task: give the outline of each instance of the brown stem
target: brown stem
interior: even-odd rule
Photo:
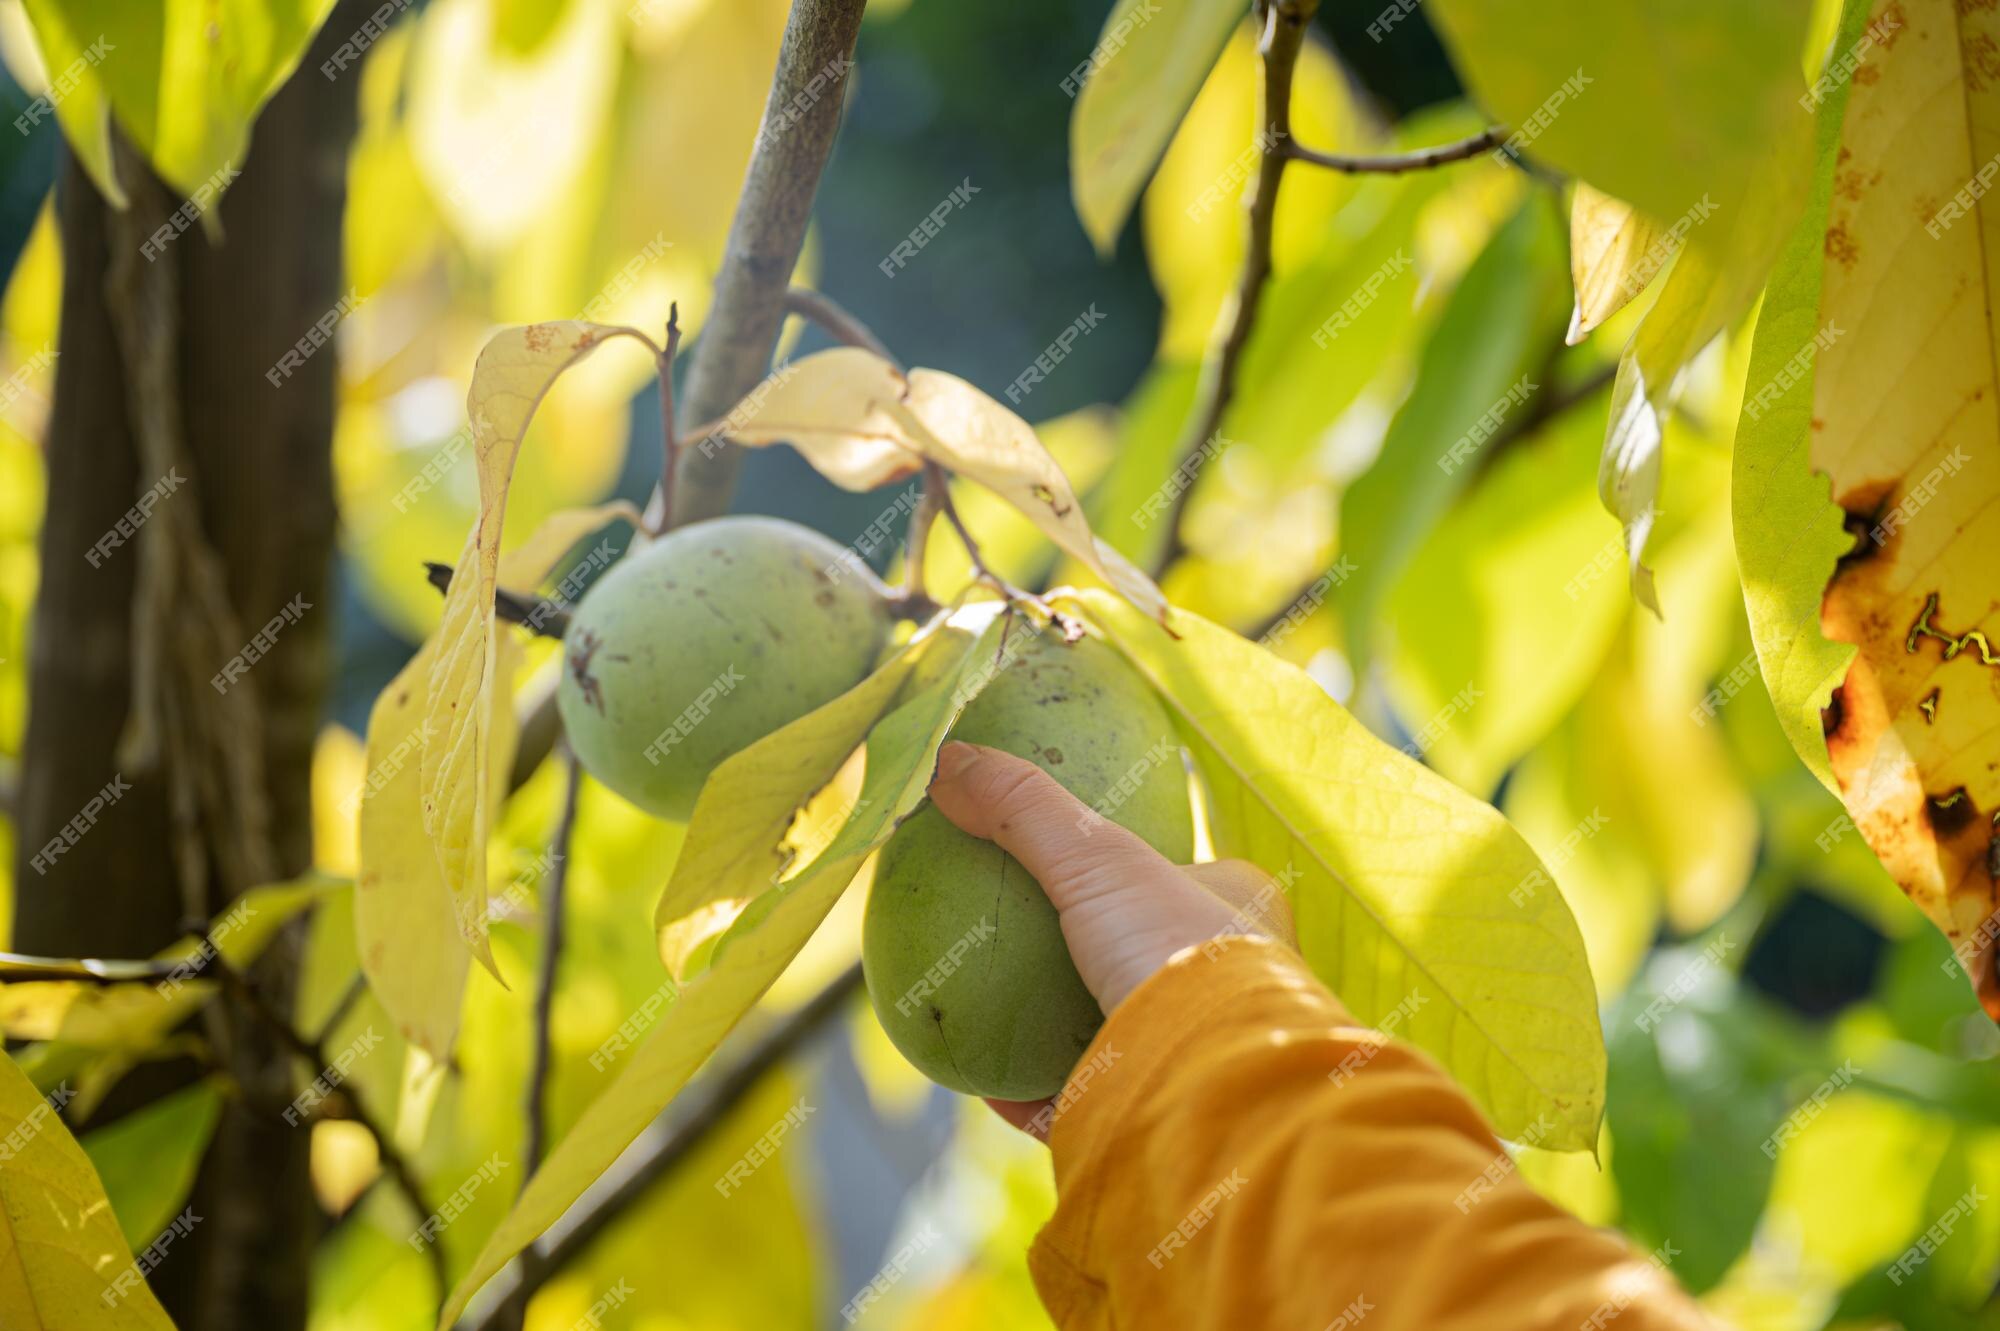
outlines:
[[[551,1066],[550,1019],[557,978],[557,966],[565,937],[564,908],[566,881],[583,768],[566,744],[562,746],[565,775],[563,802],[549,851],[551,864],[543,906],[544,938],[534,1002],[532,1062],[525,1102],[526,1128],[525,1160],[531,1173],[546,1155],[546,1085]]]
[[[332,1065],[320,1039],[304,1037],[266,998],[256,984],[228,962],[217,949],[210,963],[224,991],[273,1034],[291,1052],[319,1075]],[[345,1093],[339,1097],[344,1110],[343,1117],[361,1125],[374,1138],[379,1159],[386,1174],[394,1181],[420,1222],[430,1213],[414,1172],[397,1147],[391,1134],[371,1116],[359,1096]],[[441,1244],[426,1244],[426,1252],[440,1291],[450,1288]]]
[[[662,498],[661,514],[671,516],[673,499],[679,452],[679,445],[676,429],[672,367],[679,348],[681,332],[678,322],[678,304],[672,302],[666,329],[665,346],[656,353],[657,371],[659,384],[663,458],[659,490]],[[657,535],[670,524],[663,523],[651,533]]]
[[[1346,173],[1369,174],[1399,174],[1432,168],[1473,158],[1496,148],[1505,140],[1506,131],[1496,125],[1456,142],[1394,154],[1378,155],[1349,155],[1321,152],[1307,148],[1289,139],[1283,141],[1280,151],[1288,158]]]
[[[531,1068],[527,1082],[524,1109],[526,1123],[524,1157],[530,1177],[547,1156],[546,1129],[547,1083],[551,1067],[551,1014],[557,979],[557,970],[565,936],[564,909],[568,863],[583,770],[573,751],[564,743],[565,783],[563,801],[550,846],[551,867],[542,907],[544,938],[538,971],[533,1010]],[[532,1285],[526,1280],[500,1313],[503,1326],[515,1331],[524,1325]],[[538,1260],[532,1250],[521,1258],[526,1265]]]
[[[905,367],[888,349],[886,345],[869,327],[824,293],[803,287],[791,286],[785,294],[785,308],[787,313],[798,315],[816,324],[839,342],[870,351],[888,362],[901,373]]]
[[[705,1078],[695,1092],[678,1098],[628,1149],[600,1180],[531,1250],[530,1257],[496,1278],[489,1289],[496,1292],[488,1311],[460,1322],[459,1331],[502,1331],[509,1307],[527,1297],[588,1247],[603,1231],[688,1156],[771,1071],[841,1010],[862,985],[862,967],[856,962],[799,1009],[778,1020],[736,1063]]]
[[[718,274],[711,313],[694,346],[679,409],[684,420],[709,420],[723,416],[766,375],[785,310],[785,293],[796,268],[817,187],[835,140],[865,0],[793,0],[764,114]],[[727,445],[683,452],[670,511],[658,492],[649,508],[678,526],[727,512],[741,461],[738,448]]]
[[[1246,252],[1234,291],[1224,305],[1201,369],[1195,408],[1176,451],[1176,470],[1187,464],[1218,430],[1234,395],[1241,358],[1255,323],[1271,268],[1273,223],[1291,135],[1290,102],[1296,63],[1318,0],[1256,0],[1252,10],[1260,25],[1261,99],[1256,144],[1259,150],[1259,165],[1248,207]],[[1181,528],[1185,507],[1194,487],[1191,480],[1173,497],[1166,515],[1166,540],[1152,570],[1156,578],[1186,550]]]

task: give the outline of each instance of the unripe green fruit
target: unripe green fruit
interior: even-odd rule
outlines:
[[[1033,1100],[1058,1093],[1104,1018],[1069,957],[1056,910],[1023,865],[993,843],[968,836],[927,803],[901,825],[882,850],[864,920],[864,971],[876,1014],[893,1043],[921,1072],[954,1091],[1012,1100]],[[1192,824],[1187,785],[1173,724],[1161,703],[1110,647],[1091,639],[1065,645],[1052,632],[1031,643],[967,707],[950,738],[1000,749],[1035,762],[1080,799],[1135,833],[1177,864],[1192,857]]]
[[[709,773],[725,758],[855,686],[874,668],[892,623],[881,584],[840,545],[797,524],[765,517],[725,517],[680,528],[622,560],[592,586],[572,615],[556,699],[567,739],[588,772],[637,806],[666,818],[685,822]]]

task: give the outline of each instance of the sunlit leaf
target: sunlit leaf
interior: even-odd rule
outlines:
[[[1085,593],[1090,617],[1153,685],[1174,714],[1208,790],[1217,855],[1245,857],[1274,873],[1296,873],[1290,890],[1302,951],[1315,969],[1362,1021],[1375,1022],[1405,1003],[1407,1037],[1442,1061],[1492,1117],[1501,1136],[1518,1136],[1543,1117],[1542,1145],[1586,1150],[1595,1142],[1604,1100],[1604,1059],[1594,990],[1575,920],[1533,853],[1499,814],[1370,735],[1303,672],[1237,636],[1182,611],[1174,616],[1179,642],[1102,593]]]
[[[2000,89],[1991,79],[1986,54],[2000,37],[2000,16],[1936,0],[1894,5],[1895,28],[1881,28],[1862,77],[1850,81],[1839,140],[1824,136],[1813,213],[1795,239],[1761,326],[1746,398],[1737,523],[1759,654],[1789,738],[1816,771],[1831,777],[1856,827],[1902,889],[1953,942],[1989,1013],[2000,1019],[2000,978],[1994,971],[1995,840],[2000,831],[2000,666],[1993,609],[2000,596],[2000,427],[1991,290],[1992,203],[1985,190],[1999,143]],[[1839,91],[1821,109],[1829,124],[1839,118]],[[1817,705],[1826,704],[1823,733],[1812,724]],[[1847,544],[1833,530],[1844,509]],[[1840,677],[1844,646],[1856,651]],[[1843,42],[1866,15],[1852,15]]]
[[[1343,495],[1340,551],[1353,567],[1339,594],[1353,659],[1364,663],[1382,626],[1377,607],[1411,555],[1468,480],[1487,445],[1511,420],[1519,426],[1537,409],[1536,395],[1556,389],[1543,371],[1557,316],[1560,241],[1555,219],[1546,199],[1531,196],[1494,238],[1455,290],[1425,349],[1411,393],[1385,434],[1378,459]]]
[[[0,1057],[0,1134],[9,1148],[0,1162],[0,1309],[7,1310],[9,1331],[171,1331],[172,1324],[139,1271],[92,1163],[50,1104],[11,1058]]]
[[[1137,197],[1244,12],[1237,0],[1118,0],[1088,58],[1089,68],[1080,89],[1068,88],[1077,98],[1070,125],[1070,180],[1078,215],[1100,253],[1109,254]]]
[[[806,871],[754,899],[718,943],[710,967],[685,985],[625,1061],[616,1081],[595,1099],[531,1179],[447,1302],[438,1327],[447,1328],[479,1287],[562,1214],[674,1096],[797,954],[871,854],[924,797],[945,732],[984,682],[979,666],[995,654],[1005,620],[1000,617],[980,633],[956,636],[955,659],[940,662],[923,687],[873,729],[868,738],[863,791],[841,831]]]
[[[1596,412],[1580,406],[1506,455],[1431,533],[1373,617],[1391,646],[1383,655],[1388,691],[1415,752],[1470,793],[1489,797],[1505,772],[1548,733],[1595,679],[1625,615],[1627,600],[1620,579],[1603,575],[1600,554],[1617,532],[1596,501],[1592,481],[1601,428]],[[1336,594],[1345,606],[1349,582]],[[1356,555],[1356,579],[1365,567]]]
[[[1635,206],[1663,225],[1672,223],[1711,191],[1725,208],[1747,198],[1763,178],[1765,150],[1803,115],[1797,101],[1804,88],[1800,65],[1810,9],[1809,0],[1776,0],[1747,7],[1731,0],[1633,0],[1615,5],[1581,0],[1436,0],[1428,7],[1473,95],[1512,132],[1509,144]]]
[[[500,566],[500,541],[515,456],[534,411],[559,374],[622,330],[567,320],[505,329],[495,334],[480,355],[466,400],[480,491],[480,511],[453,574],[445,602],[420,719],[423,824],[452,897],[459,935],[473,956],[499,979],[486,934],[486,840],[490,814],[485,793],[494,766],[490,703],[495,686],[497,635],[494,601]]]

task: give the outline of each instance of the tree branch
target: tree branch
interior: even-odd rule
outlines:
[[[798,260],[819,180],[833,147],[865,0],[793,0],[770,93],[717,278],[711,313],[695,344],[685,383],[680,417],[687,422],[722,417],[766,375],[784,314],[786,292]],[[683,451],[672,503],[657,491],[647,513],[650,527],[675,526],[722,514],[729,506],[741,458],[736,446],[722,445]]]
[[[862,967],[857,961],[800,1008],[779,1020],[751,1049],[726,1069],[706,1076],[695,1093],[679,1097],[526,1255],[488,1287],[494,1292],[488,1311],[460,1322],[459,1331],[500,1331],[507,1308],[518,1298],[523,1300],[577,1256],[652,1186],[684,1160],[774,1068],[841,1010],[862,984]]]
[[[1505,140],[1506,130],[1496,126],[1455,142],[1396,154],[1378,155],[1347,155],[1322,152],[1306,148],[1289,138],[1282,141],[1280,151],[1289,159],[1346,173],[1365,174],[1398,174],[1427,169],[1470,159],[1496,148]]]
[[[1234,290],[1219,314],[1217,328],[1203,362],[1194,411],[1175,454],[1177,471],[1216,433],[1234,395],[1240,361],[1256,319],[1271,268],[1273,222],[1291,137],[1290,102],[1296,63],[1318,0],[1256,0],[1252,10],[1260,25],[1259,51],[1262,71],[1261,103],[1255,144],[1259,150],[1259,165],[1247,211],[1247,239],[1244,261]],[[1186,550],[1181,530],[1185,506],[1194,487],[1191,480],[1173,498],[1167,512],[1165,544],[1152,569],[1156,578]]]

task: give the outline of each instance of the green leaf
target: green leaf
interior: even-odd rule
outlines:
[[[1117,0],[1097,43],[1080,67],[1088,66],[1069,126],[1071,193],[1084,228],[1101,254],[1109,255],[1142,189],[1245,11],[1241,0]]]
[[[1305,959],[1362,1021],[1377,1022],[1402,1008],[1399,1032],[1434,1055],[1466,1086],[1505,1137],[1529,1134],[1553,1149],[1593,1149],[1604,1101],[1605,1060],[1594,988],[1577,925],[1534,853],[1497,812],[1372,736],[1303,672],[1230,632],[1183,611],[1175,615],[1178,640],[1106,595],[1083,593],[1090,616],[1171,707],[1207,787],[1217,854],[1247,858],[1273,873],[1292,872],[1292,900]]]
[[[8,1331],[173,1331],[172,1324],[138,1270],[91,1161],[48,1102],[11,1058],[0,1057],[0,1175],[0,1309],[6,1310]]]
[[[995,616],[977,633],[948,627],[939,634],[916,677],[922,684],[868,735],[862,792],[841,829],[808,868],[752,901],[717,944],[709,967],[686,984],[625,1062],[616,1080],[589,1106],[536,1172],[448,1300],[438,1326],[448,1328],[478,1288],[559,1218],[659,1113],[796,956],[872,853],[923,800],[945,734],[965,705],[984,685],[999,655],[1006,616]],[[969,619],[992,614],[990,605],[962,612]]]
[[[1775,1156],[1762,1149],[1786,1115],[1776,1082],[1786,1069],[1775,1065],[1768,1049],[1776,1040],[1762,1014],[1735,996],[1727,951],[1747,941],[1723,932],[1705,947],[1668,950],[1655,957],[1646,982],[1635,986],[1609,1017],[1611,1165],[1622,1201],[1621,1225],[1644,1247],[1674,1246],[1673,1274],[1693,1293],[1713,1287],[1748,1245],[1757,1227],[1773,1177]]]
[[[81,1143],[103,1183],[126,1242],[135,1250],[143,1249],[162,1233],[180,1211],[191,1190],[197,1170],[215,1128],[222,1105],[222,1092],[214,1080],[205,1080],[131,1112],[111,1124],[86,1134]]]
[[[69,91],[55,102],[55,114],[79,160],[105,197],[122,207],[127,197],[116,177],[107,128],[113,120],[167,184],[185,198],[228,182],[216,173],[241,164],[248,150],[252,123],[263,106],[292,73],[333,4],[333,0],[160,0],[156,3],[90,3],[86,0],[26,0],[26,9],[51,80],[72,82]]]
[[[1542,434],[1502,454],[1480,484],[1440,521],[1392,587],[1378,615],[1377,634],[1388,639],[1386,684],[1405,728],[1421,740],[1421,757],[1472,794],[1489,797],[1502,775],[1545,737],[1588,688],[1625,617],[1628,603],[1621,578],[1606,572],[1602,554],[1617,532],[1597,502],[1592,482],[1602,423],[1596,411],[1578,406],[1553,422]],[[1365,578],[1368,565],[1354,556],[1354,579]]]
[[[1562,264],[1560,223],[1549,201],[1538,192],[1499,230],[1457,286],[1424,350],[1412,391],[1387,430],[1377,462],[1348,489],[1342,500],[1341,553],[1355,566],[1341,593],[1343,617],[1357,674],[1365,665],[1380,633],[1379,604],[1409,558],[1472,475],[1478,452],[1492,431],[1535,410],[1534,395],[1555,388],[1534,378],[1559,330]]]
[[[1797,101],[1804,89],[1800,66],[1810,10],[1809,0],[1774,0],[1752,5],[1724,0],[1435,0],[1426,10],[1436,21],[1460,73],[1478,100],[1512,130],[1516,147],[1669,224],[1712,191],[1725,208],[1749,200],[1762,175],[1766,147],[1785,132],[1784,121],[1804,118]]]

